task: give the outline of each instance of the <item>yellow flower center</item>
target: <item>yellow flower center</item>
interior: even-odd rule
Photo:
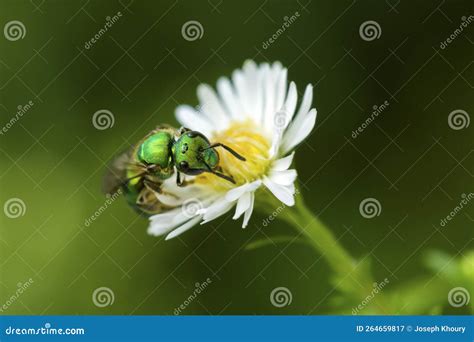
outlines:
[[[218,171],[233,177],[235,185],[224,179],[210,173],[204,173],[196,177],[196,183],[211,186],[213,190],[226,191],[233,187],[245,184],[247,182],[251,182],[261,178],[266,174],[271,162],[269,155],[269,151],[271,144],[267,137],[263,136],[256,125],[250,120],[243,122],[235,122],[225,130],[218,132],[212,136],[211,142],[215,143],[219,142],[231,148],[241,155],[246,158],[246,161],[239,160],[229,152],[222,148],[217,148],[220,158]]]

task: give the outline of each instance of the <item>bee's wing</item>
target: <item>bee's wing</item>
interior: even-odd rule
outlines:
[[[133,149],[129,149],[116,157],[112,161],[107,168],[107,170],[103,180],[102,191],[106,194],[112,194],[116,192],[124,183],[126,179],[127,175],[127,170],[132,160],[131,156],[132,156]]]
[[[177,130],[174,126],[167,124],[162,124],[158,125],[154,131],[155,132],[161,130],[168,130],[177,131]]]

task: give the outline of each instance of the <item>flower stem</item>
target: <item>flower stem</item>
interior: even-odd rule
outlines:
[[[340,275],[346,275],[350,272],[354,271],[356,264],[355,260],[348,253],[335,238],[332,232],[307,208],[303,201],[299,198],[295,206],[288,209],[282,217],[286,221],[291,224],[297,230],[309,239],[311,244],[326,260],[334,271]]]
[[[308,209],[302,200],[298,200],[295,206],[288,211],[288,216],[283,215],[285,220],[289,223],[292,223],[293,227],[308,238],[313,246],[326,260],[334,271],[340,275],[344,275],[354,270],[356,262],[335,238],[332,232]]]

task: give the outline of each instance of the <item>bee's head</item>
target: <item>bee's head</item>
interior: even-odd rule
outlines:
[[[203,172],[209,171],[217,166],[219,159],[218,153],[213,148],[209,148],[210,144],[209,140],[201,133],[196,131],[189,131],[180,136],[176,142],[173,149],[173,154],[176,167],[179,172],[190,175],[197,175]]]

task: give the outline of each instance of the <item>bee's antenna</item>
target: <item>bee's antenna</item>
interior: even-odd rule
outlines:
[[[246,158],[245,158],[239,154],[234,150],[228,146],[221,143],[215,143],[203,149],[206,150],[211,148],[220,147],[221,147],[225,149],[233,155],[233,156],[242,161],[246,161]]]

